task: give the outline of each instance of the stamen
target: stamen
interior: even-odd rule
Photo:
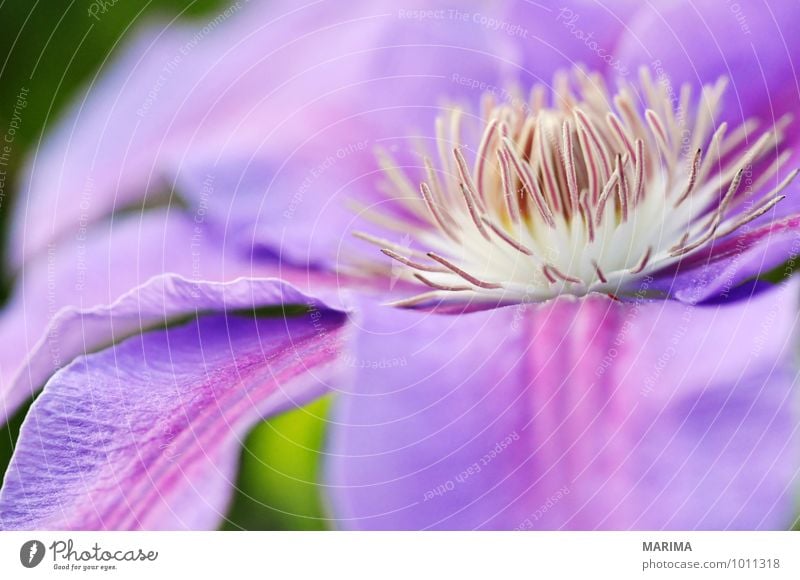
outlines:
[[[427,265],[416,262],[404,257],[390,249],[382,247],[381,252],[393,259],[413,269],[423,271],[444,273],[442,272],[447,272],[447,269],[433,265]]]
[[[609,113],[606,117],[608,124],[614,131],[620,142],[628,151],[632,158],[636,158],[636,154],[634,151],[630,138],[618,117],[614,113]]]
[[[800,171],[800,169],[795,169],[775,188],[765,196],[765,199],[724,229],[717,233],[717,237],[721,237],[730,233],[749,223],[769,211],[778,203],[785,198],[781,193],[797,176]]]
[[[764,173],[758,179],[752,186],[753,191],[761,191],[767,184],[780,170],[786,163],[791,158],[792,152],[788,150],[787,151],[783,151]]]
[[[482,137],[476,158],[475,169],[476,181],[478,190],[482,197],[488,197],[489,193],[483,190],[484,186],[486,167],[489,160],[488,147],[494,140],[496,136],[498,123],[497,119],[491,119]]]
[[[580,203],[580,213],[586,227],[588,240],[591,244],[595,239],[595,231],[592,213],[589,203],[588,196],[583,196]]]
[[[445,133],[445,124],[446,116],[437,117],[435,126],[438,157],[441,165],[442,172],[448,182],[453,183],[456,173],[451,166],[451,156],[447,152],[449,141]]]
[[[442,201],[446,200],[445,194],[443,190],[438,176],[429,157],[425,156],[423,161],[426,169],[426,173],[428,177],[428,182],[430,185],[431,195],[431,199]]]
[[[652,247],[648,246],[643,256],[638,264],[632,269],[629,271],[633,274],[637,274],[640,273],[644,270],[648,263],[650,259],[652,252]]]
[[[481,197],[472,179],[470,172],[468,171],[466,162],[459,148],[457,147],[453,150],[461,182],[477,205],[484,214],[487,210],[484,201]]]
[[[557,281],[551,277],[554,276],[564,281],[573,283],[578,284],[582,284],[583,282],[581,279],[568,275],[562,272],[556,267],[551,264],[546,264],[543,266],[543,270],[546,276],[554,282]]]
[[[761,136],[753,146],[744,155],[741,159],[734,164],[731,164],[729,168],[721,172],[721,176],[719,180],[722,184],[729,182],[740,168],[751,166],[757,157],[761,156],[768,146],[770,141],[774,139],[776,135],[767,133]]]
[[[349,198],[344,202],[346,206],[360,217],[386,229],[398,232],[407,232],[408,228],[408,222],[402,219],[385,213],[382,213],[369,207],[365,204],[354,198]]]
[[[485,224],[491,228],[494,233],[513,248],[526,255],[533,256],[534,252],[515,240],[498,226],[485,217],[483,219]]]
[[[420,186],[420,190],[424,201],[432,217],[444,233],[453,240],[457,242],[460,240],[459,236],[452,230],[447,218],[443,217],[433,199],[432,194],[427,184],[423,183]]]
[[[469,213],[476,228],[487,241],[492,241],[488,233],[482,223],[479,215],[478,214],[474,198],[463,182],[460,186],[462,193],[467,205]]]
[[[382,249],[387,248],[393,249],[394,251],[420,255],[424,258],[425,254],[404,246],[397,244],[385,239],[360,231],[355,231],[351,234],[355,237],[373,245],[377,246]]]
[[[603,219],[603,214],[607,200],[617,184],[619,173],[616,169],[606,184],[598,200],[596,214],[596,225],[600,226]]]
[[[716,238],[722,237],[736,230],[763,215],[773,208],[776,204],[785,199],[785,196],[777,196],[771,199],[766,200],[747,213],[723,230],[721,230],[717,233]]]
[[[598,183],[602,182],[599,173],[599,167],[594,157],[586,135],[583,131],[577,131],[578,143],[578,150],[582,152],[582,159],[588,173],[588,190],[593,200],[596,200],[600,192]]]
[[[464,279],[476,286],[485,289],[499,289],[503,287],[502,284],[487,282],[479,279],[460,268],[448,260],[432,252],[428,252],[428,257],[437,261]]]
[[[546,96],[546,88],[542,85],[536,85],[532,86],[530,98],[529,100],[532,112],[535,114],[540,112],[544,107],[545,100]]]
[[[654,111],[648,109],[645,114],[648,123],[656,138],[656,141],[661,152],[670,167],[675,164],[675,157],[669,145],[666,131],[661,121]]]
[[[578,194],[577,177],[575,168],[572,138],[572,130],[569,121],[565,121],[563,125],[563,162],[567,177],[567,182],[569,190],[570,210],[574,212],[578,210]]]
[[[617,109],[630,130],[635,137],[642,139],[646,139],[647,133],[633,103],[630,95],[628,89],[623,88],[618,95],[614,99]]]
[[[416,215],[422,215],[423,213],[414,201],[417,199],[415,189],[408,177],[398,168],[396,163],[388,153],[382,149],[378,149],[376,154],[380,168],[389,179],[392,186],[394,186],[396,193],[391,199],[395,202],[403,203],[404,208],[409,210]]]
[[[419,294],[408,298],[387,302],[386,306],[402,308],[412,308],[432,301],[441,298],[439,291],[432,291]]]
[[[599,280],[604,284],[608,282],[608,280],[600,267],[597,262],[593,259],[592,262],[594,268]]]
[[[707,149],[709,153],[702,163],[698,172],[698,178],[701,182],[705,181],[708,174],[711,170],[714,163],[719,164],[723,156],[720,144],[727,130],[728,124],[724,121],[715,132],[712,137]],[[702,150],[698,146],[697,151]]]
[[[508,138],[503,139],[504,150],[513,165],[518,176],[522,181],[529,195],[533,200],[541,216],[547,224],[553,227],[555,224],[552,212],[548,207],[545,200],[534,179],[530,172],[528,164],[522,161]]]
[[[594,152],[598,154],[606,177],[610,175],[611,171],[607,148],[603,146],[594,125],[584,112],[580,108],[575,108],[575,115],[580,128],[587,134],[591,141]]]
[[[454,293],[463,300],[484,299],[490,302],[553,298],[562,292],[582,296],[590,292],[619,297],[640,278],[675,264],[685,256],[731,234],[773,209],[800,170],[793,170],[767,195],[763,190],[791,158],[788,152],[777,152],[789,120],[783,117],[771,130],[755,134],[759,124],[751,119],[728,132],[728,125],[715,123],[726,81],[704,87],[693,105],[691,85],[682,85],[677,110],[667,89],[654,81],[648,70],[640,71],[640,89],[622,81],[618,93],[612,97],[600,77],[577,68],[571,81],[566,72],[556,75],[554,106],[548,106],[543,85],[532,88],[530,108],[499,103],[490,95],[483,98],[483,131],[470,170],[461,141],[462,113],[456,108],[436,122],[438,166],[422,152],[425,180],[419,187],[423,204],[412,190],[411,181],[384,152],[379,158],[391,188],[386,197],[411,212],[415,219],[404,222],[405,211],[377,214],[371,209],[358,207],[365,217],[389,231],[402,231],[421,251],[360,231],[358,238],[378,246],[393,266],[354,263],[364,275],[387,275],[399,263],[405,280],[431,290],[393,303],[403,308],[429,305]],[[641,111],[633,97],[643,94],[647,109]],[[744,189],[744,175],[754,174]]]
[[[622,213],[622,222],[628,221],[628,189],[624,171],[622,165],[622,158],[621,154],[617,154],[616,161],[616,172],[619,176],[617,189]]]
[[[713,238],[722,220],[724,214],[731,199],[738,190],[744,172],[744,168],[740,168],[736,174],[727,191],[713,215],[710,226],[706,229],[706,233],[694,242],[685,246],[673,250],[672,255],[679,256],[685,254],[695,249],[704,244]]]
[[[644,165],[645,161],[644,152],[644,142],[640,139],[636,139],[636,149],[634,159],[636,175],[635,174],[633,201],[635,205],[638,205],[642,200],[644,192]]]
[[[512,184],[508,156],[502,149],[498,149],[497,153],[501,174],[501,178],[506,205],[510,219],[514,223],[520,222],[520,212],[518,196]]]
[[[691,194],[695,184],[701,159],[701,151],[699,148],[695,153],[691,166],[687,185],[683,193],[674,204],[676,208],[682,204]]]
[[[800,169],[793,169],[779,184],[764,197],[770,198],[777,195],[781,193],[784,189],[790,185],[800,172]]]
[[[552,204],[552,213],[560,213],[562,208],[561,205],[559,191],[555,175],[555,170],[552,155],[546,150],[545,139],[545,132],[542,123],[542,119],[540,116],[537,122],[538,129],[536,133],[538,137],[539,145],[539,155],[540,157],[539,164],[543,169],[544,178],[547,188],[550,193],[549,198]]]
[[[462,286],[440,284],[432,281],[424,276],[418,273],[414,273],[413,276],[428,286],[438,290],[445,291],[467,291],[473,288],[469,286],[460,285]]]
[[[719,150],[720,157],[724,157],[747,138],[752,133],[758,128],[758,122],[753,119],[748,119],[731,134],[725,139]]]

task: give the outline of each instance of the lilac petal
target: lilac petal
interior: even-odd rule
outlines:
[[[95,306],[112,304],[125,294],[166,272],[183,279],[186,284],[197,283],[199,289],[207,283],[227,281],[242,277],[280,277],[303,289],[313,288],[314,295],[334,299],[337,285],[347,281],[324,276],[320,273],[303,271],[252,260],[250,253],[237,252],[221,238],[203,213],[187,214],[177,209],[154,209],[143,212],[119,215],[110,220],[83,227],[77,237],[48,244],[47,253],[28,261],[20,273],[12,296],[0,313],[0,341],[5,346],[0,351],[0,425],[15,411],[18,405],[40,388],[53,370],[68,363],[72,357],[81,352],[80,341],[94,342],[95,338],[80,328],[60,328],[61,320],[70,319],[78,311],[91,311]],[[38,361],[30,371],[26,362],[28,356]],[[77,343],[66,349],[62,346],[71,340]]]
[[[52,377],[27,416],[0,495],[0,527],[7,529],[214,529],[226,511],[242,438],[256,421],[304,403],[325,392],[338,356],[337,344],[346,328],[344,313],[316,310],[296,317],[264,319],[227,314],[202,317],[181,326],[141,334],[100,352],[81,357]]]
[[[151,198],[164,192],[164,183],[146,159],[155,153],[157,147],[138,147],[153,130],[141,124],[141,117],[135,113],[146,100],[149,92],[151,101],[158,94],[154,90],[166,63],[165,55],[176,54],[189,36],[186,28],[154,29],[136,38],[108,71],[101,70],[92,82],[82,100],[78,101],[62,121],[54,127],[27,166],[28,176],[21,190],[22,195],[10,224],[11,240],[8,257],[14,267],[19,267],[25,259],[44,250],[49,241],[68,236],[77,237],[88,224],[110,213],[113,208],[127,207],[133,200],[127,193],[135,181],[143,193],[150,190]],[[114,111],[125,111],[121,116]],[[106,98],[96,98],[100,93]],[[164,93],[162,100],[171,93]]]
[[[536,82],[552,83],[554,71],[570,69],[578,65],[592,72],[599,72],[610,78],[626,77],[633,72],[627,59],[622,58],[619,52],[619,42],[629,23],[642,6],[638,3],[616,0],[601,2],[590,0],[567,0],[556,3],[546,3],[519,1],[509,2],[505,17],[497,24],[500,30],[518,38],[516,60],[522,65],[524,86],[529,86]]]
[[[210,242],[210,238],[195,221],[174,211],[154,210],[138,216],[120,216],[106,223],[84,228],[75,238],[48,245],[47,253],[28,262],[19,275],[13,294],[0,313],[0,336],[4,347],[0,353],[0,424],[35,390],[39,389],[52,370],[66,364],[75,353],[67,354],[59,345],[61,340],[71,337],[46,332],[50,321],[64,309],[87,309],[99,304],[109,304],[131,289],[166,271],[192,279],[207,280],[231,279],[246,273],[249,268],[246,262],[234,259],[223,260],[222,248]],[[30,375],[24,367],[24,360],[36,346],[48,352],[49,363]]]
[[[725,299],[744,282],[788,262],[791,268],[800,250],[800,240],[796,231],[800,223],[800,214],[795,214],[723,239],[706,248],[689,255],[678,263],[655,275],[657,279],[654,285],[670,296],[684,302],[696,303],[712,299]]]
[[[783,528],[789,525],[798,452],[791,392],[795,374],[789,360],[794,319],[781,313],[795,311],[796,283],[735,305],[695,307],[674,302],[623,303],[596,296],[578,300],[563,298],[538,306],[522,305],[456,317],[366,308],[348,362],[358,375],[352,389],[336,401],[326,472],[330,505],[341,527],[357,529],[606,529]]]
[[[27,399],[37,392],[51,374],[80,354],[106,346],[142,330],[167,323],[186,316],[205,312],[255,308],[283,304],[298,304],[327,308],[326,303],[303,293],[287,282],[273,278],[241,278],[228,282],[218,282],[188,279],[177,274],[164,274],[155,277],[125,293],[111,304],[81,307],[77,304],[57,311],[51,318],[39,320],[43,329],[37,333],[25,334],[26,341],[8,339],[9,348],[4,351],[2,361],[3,380],[0,392],[0,417],[4,421]],[[4,336],[11,337],[25,330],[26,319],[20,317],[21,309],[15,309],[5,313],[0,329]]]
[[[791,24],[796,18],[797,4],[792,0],[747,3],[731,2],[721,3],[715,0],[681,0],[667,3],[650,3],[639,12],[620,42],[620,56],[630,64],[632,70],[641,65],[649,67],[653,74],[674,87],[677,95],[681,83],[688,82],[695,86],[714,82],[723,74],[731,80],[725,103],[726,118],[736,123],[754,115],[769,125],[784,113],[797,111],[800,106],[800,92],[795,81],[797,64],[795,60],[800,48],[800,41]]]
[[[242,255],[251,255],[255,263],[275,262],[287,266],[320,271],[352,271],[354,263],[365,260],[381,261],[382,257],[376,247],[355,237],[354,232],[367,233],[402,244],[404,233],[388,230],[366,219],[357,204],[374,212],[393,213],[392,204],[385,200],[377,200],[373,181],[379,176],[379,170],[370,171],[364,176],[356,175],[375,162],[374,150],[365,146],[356,150],[320,157],[312,155],[301,161],[299,152],[290,164],[276,160],[249,155],[242,158],[230,158],[206,164],[203,159],[181,168],[176,184],[177,190],[203,204],[204,219],[217,237],[224,240],[227,248]],[[213,194],[202,200],[197,199],[208,185],[213,182]],[[317,188],[324,188],[330,194],[319,199]],[[404,215],[409,227],[413,227],[415,217]]]
[[[510,36],[478,24],[451,19],[404,17],[392,1],[350,2],[345,9],[338,2],[320,2],[301,7],[289,2],[251,3],[227,14],[208,31],[150,28],[113,65],[66,118],[31,164],[24,197],[13,219],[12,264],[17,267],[32,255],[44,251],[49,239],[73,235],[81,222],[92,221],[169,189],[183,166],[255,153],[282,163],[288,162],[299,147],[313,150],[291,174],[304,176],[340,150],[361,144],[371,150],[378,144],[389,148],[388,136],[408,147],[408,137],[431,133],[432,121],[442,102],[466,97],[476,104],[482,91],[470,83],[502,86],[514,70]],[[324,178],[315,181],[306,198],[312,205],[331,193]],[[434,9],[435,2],[406,2],[402,10]],[[375,167],[354,167],[350,174],[363,175]],[[469,87],[455,80],[454,75],[470,81]]]
[[[354,240],[347,230],[371,230],[346,203],[354,198],[354,187],[344,187],[352,176],[346,175],[332,162],[324,161],[322,170],[318,157],[313,157],[304,162],[296,160],[288,169],[276,160],[248,157],[205,163],[205,159],[181,168],[176,183],[177,190],[198,204],[202,203],[205,220],[220,239],[224,239],[227,246],[238,253],[250,255],[259,263],[266,258],[285,264],[316,268],[338,264]],[[324,186],[330,189],[330,197],[314,201],[314,188],[309,171],[324,173]],[[351,160],[358,155],[368,156],[367,165],[373,162],[371,149],[364,148],[358,153],[351,154]],[[199,199],[210,182],[214,193],[205,200]],[[304,167],[302,172],[297,172],[296,167]]]
[[[49,322],[64,308],[81,309],[90,308],[97,304],[109,304],[129,290],[166,271],[192,278],[223,279],[227,269],[230,278],[242,275],[241,265],[234,260],[223,261],[221,249],[209,243],[206,235],[195,236],[196,223],[176,212],[155,210],[139,216],[121,216],[105,224],[83,229],[78,237],[48,246],[47,253],[28,262],[20,273],[12,295],[0,314],[0,339],[5,346],[0,352],[0,424],[15,410],[16,406],[31,395],[31,388],[38,390],[51,370],[69,362],[58,343],[65,337],[46,333]],[[23,363],[30,352],[42,342],[49,353],[50,363],[43,377],[35,371],[33,381],[24,386],[20,381],[27,382]]]

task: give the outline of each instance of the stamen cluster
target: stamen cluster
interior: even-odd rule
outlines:
[[[483,100],[483,135],[474,151],[462,146],[462,110],[455,108],[437,121],[438,164],[423,153],[426,178],[418,190],[385,152],[379,157],[389,179],[391,199],[414,217],[413,224],[384,214],[371,216],[385,226],[403,232],[408,243],[397,244],[362,233],[356,235],[375,244],[399,266],[399,277],[424,285],[425,292],[397,304],[411,306],[439,299],[538,301],[568,293],[580,296],[594,291],[615,295],[636,281],[729,234],[772,209],[797,171],[792,171],[766,195],[757,196],[777,176],[790,153],[775,154],[789,119],[781,119],[768,131],[759,131],[758,122],[749,120],[730,132],[726,123],[715,124],[726,83],[724,79],[704,88],[693,106],[691,86],[684,85],[676,97],[666,83],[655,83],[643,68],[638,87],[624,82],[612,97],[601,76],[580,71],[558,74],[550,101],[543,85],[534,86],[528,101],[496,104],[490,95]],[[760,175],[752,179],[754,166]]]

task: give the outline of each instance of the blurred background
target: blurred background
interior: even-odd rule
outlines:
[[[0,248],[4,252],[5,232],[19,179],[19,172],[27,157],[76,94],[82,90],[139,26],[152,19],[202,20],[204,15],[229,3],[218,0],[153,0],[142,2],[125,0],[0,0],[0,133],[14,136],[6,164],[0,166]],[[323,400],[259,425],[250,435],[243,448],[236,495],[222,529],[278,530],[291,529],[306,530],[326,529],[323,506],[316,485],[325,416],[329,401]],[[8,425],[0,429],[0,475],[5,473],[26,407]],[[8,295],[10,274],[4,271],[0,280],[0,302]],[[11,122],[20,94],[24,95],[25,109]]]

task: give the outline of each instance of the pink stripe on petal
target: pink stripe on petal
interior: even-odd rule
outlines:
[[[358,366],[352,389],[336,399],[326,475],[331,504],[339,526],[348,529],[721,529],[785,528],[791,524],[792,486],[799,469],[792,393],[796,369],[792,359],[796,316],[797,282],[727,305],[693,306],[671,301],[625,303],[594,295],[579,299],[565,297],[539,305],[519,305],[457,316],[365,309],[351,354],[354,360],[384,364]]]
[[[0,525],[7,529],[192,529],[215,527],[224,515],[242,438],[255,422],[325,393],[341,368],[336,363],[346,327],[344,313],[327,310],[313,310],[295,317],[263,319],[228,314],[201,317],[182,326],[143,333],[103,351],[80,358],[53,376],[27,416],[0,498]]]

